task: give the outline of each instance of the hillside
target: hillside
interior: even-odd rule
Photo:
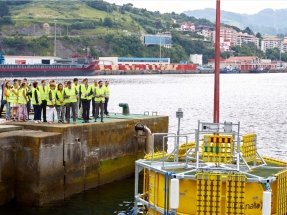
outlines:
[[[181,60],[188,60],[190,54],[194,53],[205,54],[205,61],[213,55],[208,45],[203,41],[203,37],[193,33],[188,35],[188,31],[182,35],[173,29],[174,25],[172,19],[176,19],[178,22],[189,21],[199,24],[213,26],[213,23],[205,19],[197,19],[184,14],[151,12],[140,8],[135,8],[132,4],[120,5],[111,4],[103,1],[86,1],[78,0],[76,1],[69,1],[69,4],[63,1],[30,1],[28,2],[16,1],[12,4],[8,4],[10,12],[1,16],[1,6],[0,9],[0,25],[3,36],[3,44],[4,54],[9,55],[53,55],[54,43],[53,43],[55,31],[57,36],[57,56],[64,57],[69,57],[75,53],[84,54],[83,50],[87,45],[91,50],[91,54],[96,58],[100,56],[154,57],[159,57],[159,46],[144,46],[141,41],[144,34],[154,34],[160,32],[171,31],[174,37],[173,42],[173,47],[169,49],[162,48],[162,57],[170,57],[172,62],[177,63]],[[197,50],[195,44],[200,44],[201,50]],[[0,2],[3,8],[3,2]]]
[[[252,15],[235,13],[221,10],[221,22],[227,24],[236,26],[243,29],[249,27],[255,32],[260,32],[264,34],[273,35],[280,33],[287,34],[287,21],[286,19],[287,9],[281,9],[277,10],[269,9],[264,9],[257,13]],[[198,18],[204,18],[209,20],[214,23],[215,19],[215,9],[208,8],[201,10],[193,10],[185,11],[184,13],[191,16]]]

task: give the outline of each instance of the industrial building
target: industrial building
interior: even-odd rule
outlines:
[[[5,60],[4,64],[25,64],[29,65],[36,64],[45,64],[49,65],[50,64],[54,64],[57,59],[61,59],[57,57],[45,56],[9,56],[5,55]]]
[[[140,58],[122,57],[99,57],[100,63],[100,64],[107,65],[111,63],[104,63],[107,62],[112,62],[112,65],[127,65],[140,64],[149,65],[170,64],[170,58]]]
[[[149,35],[145,35],[143,41],[144,39],[144,44],[148,46],[149,45],[159,45],[166,48],[171,48],[172,46],[172,37],[170,33],[163,33],[165,34]]]

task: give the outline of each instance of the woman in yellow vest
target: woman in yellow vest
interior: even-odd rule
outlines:
[[[16,119],[18,108],[19,107],[18,102],[18,88],[19,86],[17,81],[14,81],[13,85],[11,87],[10,97],[9,99],[11,110],[11,116],[13,121],[17,120]]]
[[[49,124],[54,123],[53,114],[54,114],[56,98],[55,84],[51,83],[49,86],[50,89],[48,94],[48,98],[47,105],[49,108],[48,118],[47,120]]]
[[[34,112],[34,119],[33,119],[35,123],[41,123],[41,100],[42,102],[38,86],[38,82],[33,82],[33,86],[32,93],[31,102],[33,106]]]
[[[96,122],[98,117],[97,114],[99,112],[99,108],[101,110],[100,115],[101,113],[101,122],[105,122],[103,120],[104,111],[105,95],[105,88],[104,90],[102,81],[100,81],[98,82],[98,86],[99,87],[95,88],[94,94],[96,107],[95,116],[95,122]]]
[[[19,106],[18,111],[18,117],[19,121],[26,121],[28,120],[27,107],[27,103],[28,99],[26,95],[26,83],[21,83],[21,86],[18,92],[18,102]]]
[[[8,80],[5,84],[4,91],[4,96],[6,99],[6,120],[10,120],[10,101],[11,89],[11,85],[9,81]]]
[[[71,81],[68,81],[67,84],[67,88],[64,89],[64,97],[66,100],[66,110],[67,114],[66,123],[69,124],[70,122],[70,111],[72,108],[73,120],[73,124],[76,124],[76,109],[77,105],[78,93],[76,89],[77,88],[72,88],[71,83]]]
[[[56,97],[56,102],[55,102],[57,114],[58,119],[58,123],[64,123],[66,112],[66,106],[64,96],[64,91],[62,83],[59,83],[57,88]]]

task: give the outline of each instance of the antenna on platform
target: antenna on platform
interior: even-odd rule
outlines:
[[[216,0],[216,35],[215,40],[215,69],[214,88],[214,123],[219,123],[219,107],[220,101],[219,94],[220,90],[219,86],[220,82],[220,0]]]

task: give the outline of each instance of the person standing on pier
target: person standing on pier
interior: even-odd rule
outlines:
[[[50,89],[49,89],[47,105],[49,107],[48,122],[50,124],[54,123],[54,116],[53,118],[55,108],[56,94],[55,87],[56,85],[52,83],[49,86]]]
[[[46,85],[46,81],[44,80],[42,80],[41,83],[42,86],[39,87],[39,91],[41,100],[41,111],[43,115],[43,122],[47,122],[46,115],[47,102],[48,98],[48,87]]]
[[[110,96],[110,92],[109,81],[105,81],[105,88],[104,86],[105,92],[105,98],[104,109],[104,113],[106,116],[110,116],[108,110],[107,111],[109,98]]]
[[[92,98],[92,115],[94,119],[95,117],[95,111],[96,105],[95,104],[95,100],[93,99],[95,99],[94,95],[95,97],[94,92],[91,98]],[[99,87],[98,86],[97,80],[95,78],[94,83],[95,84],[91,85],[91,89],[93,93],[95,90],[95,88]]]
[[[20,121],[24,122],[28,120],[27,104],[28,100],[28,99],[26,95],[26,84],[24,81],[22,84],[21,82],[21,86],[18,92],[18,105],[19,103],[18,113],[17,113],[19,121]]]
[[[10,102],[11,112],[12,118],[14,122],[16,119],[18,108],[19,107],[18,102],[18,83],[17,78],[15,82],[14,80],[13,86],[11,86]]]
[[[4,97],[4,92],[6,81],[6,80],[5,78],[2,82],[1,89],[2,89],[1,100],[0,114],[0,118],[1,118],[4,107],[6,105],[7,101],[5,95]]]
[[[85,77],[84,82],[80,87],[80,97],[82,102],[83,112],[83,122],[81,123],[89,123],[90,104],[91,99],[91,95],[93,95],[90,84],[89,86],[88,84],[88,79],[86,78]]]
[[[64,89],[62,83],[60,83],[59,82],[58,87],[56,94],[56,106],[58,121],[58,123],[64,123],[66,114],[66,106],[64,96]]]
[[[71,81],[68,81],[67,84],[67,88],[64,89],[64,97],[66,100],[66,105],[67,119],[66,123],[69,124],[70,122],[70,109],[72,109],[73,119],[73,124],[76,124],[76,112],[75,114],[77,103],[77,99],[79,99],[78,93],[76,89],[77,88],[72,88],[72,84]]]
[[[10,102],[11,90],[11,86],[10,82],[5,80],[6,81],[4,89],[4,96],[6,99],[6,121],[9,120],[10,120]]]
[[[96,106],[95,117],[95,122],[96,122],[98,117],[97,114],[99,111],[99,109],[101,109],[101,113],[100,111],[101,117],[101,122],[103,122],[104,109],[105,95],[105,89],[103,87],[103,82],[101,81],[98,82],[98,87],[96,88],[95,89],[94,93]]]
[[[33,119],[35,123],[41,123],[41,104],[42,100],[41,99],[39,90],[38,86],[38,82],[33,82],[33,86],[32,93],[31,102],[33,106],[34,112],[34,119]]]
[[[27,84],[26,85],[26,95],[28,100],[27,105],[27,109],[28,119],[29,121],[29,114],[31,110],[31,104],[32,88],[31,83],[28,83],[27,79],[25,78],[24,77],[23,83]]]
[[[78,78],[74,78],[72,86],[73,89],[75,87],[77,91],[78,93],[79,91],[80,84],[79,86],[78,82]],[[77,102],[76,114],[76,118],[79,118],[79,106],[81,105],[79,105],[81,101],[81,99],[78,99]]]

